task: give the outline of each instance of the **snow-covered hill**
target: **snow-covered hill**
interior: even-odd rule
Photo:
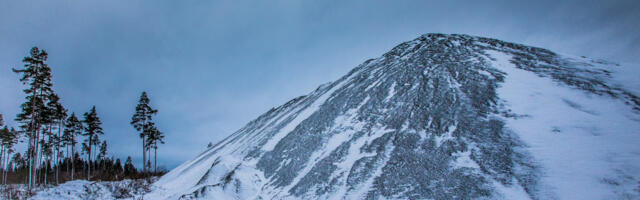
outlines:
[[[263,114],[221,142],[171,171],[153,185],[152,192],[144,196],[153,199],[484,199],[640,199],[640,118],[639,79],[637,66],[624,66],[599,60],[561,55],[547,50],[486,38],[460,35],[428,34],[399,45],[379,58],[368,60],[338,80],[323,85],[307,95],[296,98]]]

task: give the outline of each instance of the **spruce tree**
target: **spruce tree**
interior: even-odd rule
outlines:
[[[116,180],[119,180],[118,174],[119,175],[123,173],[123,167],[120,159],[119,158],[117,159],[116,160],[114,164],[114,172],[116,175]]]
[[[147,139],[150,133],[153,126],[152,121],[153,115],[157,114],[157,110],[153,109],[149,104],[150,100],[147,96],[146,92],[142,92],[137,106],[134,115],[132,116],[131,125],[139,132],[139,136],[142,140],[143,166],[143,171],[147,171],[147,158],[146,154],[149,149]]]
[[[83,135],[87,137],[85,141],[87,148],[88,160],[89,164],[87,180],[89,180],[91,175],[92,155],[92,147],[98,144],[99,140],[98,136],[104,134],[101,125],[101,121],[98,116],[94,105],[90,111],[90,112],[84,114],[85,119],[84,120],[85,125]]]
[[[136,168],[135,167],[132,162],[132,160],[130,156],[128,156],[125,162],[124,167],[124,175],[129,177],[136,174],[137,172]]]

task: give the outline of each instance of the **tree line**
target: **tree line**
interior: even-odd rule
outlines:
[[[26,96],[20,112],[14,120],[19,123],[18,131],[5,125],[0,113],[0,127],[4,126],[0,131],[0,167],[2,171],[2,183],[12,182],[17,183],[24,182],[29,190],[33,188],[38,184],[58,184],[62,181],[78,179],[86,179],[115,180],[123,178],[140,178],[146,176],[162,174],[164,170],[157,171],[157,152],[158,144],[164,144],[164,134],[158,129],[153,121],[153,117],[158,111],[150,106],[150,101],[147,94],[143,91],[130,124],[137,130],[142,141],[143,157],[143,169],[138,171],[132,163],[129,156],[123,166],[120,160],[107,157],[107,140],[100,140],[104,133],[102,123],[95,105],[81,116],[69,112],[60,102],[60,98],[53,89],[51,69],[47,63],[48,53],[34,46],[22,61],[25,67],[18,69],[13,68],[13,72],[21,75],[20,82],[27,87],[23,90]],[[24,153],[16,152],[14,147],[17,142],[25,142],[27,147]],[[154,154],[154,165],[151,171],[151,149]],[[81,148],[79,153],[76,148],[79,144]]]

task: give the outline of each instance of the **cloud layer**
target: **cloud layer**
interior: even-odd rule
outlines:
[[[454,1],[443,2],[427,1],[324,1],[320,2],[272,1],[245,2],[241,1],[38,1],[34,2],[2,1],[0,6],[0,112],[10,119],[17,113],[24,96],[17,76],[10,71],[11,67],[21,67],[20,61],[32,46],[37,45],[49,52],[55,87],[63,102],[70,110],[80,115],[96,104],[113,155],[123,159],[130,154],[139,165],[140,140],[129,122],[141,90],[148,91],[154,107],[160,110],[157,119],[159,126],[167,135],[167,143],[159,148],[160,163],[171,168],[202,151],[208,142],[217,142],[260,114],[294,97],[308,93],[320,84],[336,79],[366,59],[377,57],[399,43],[429,32],[460,33],[489,37],[546,48],[563,53],[607,59],[616,62],[640,63],[640,25],[640,6],[638,1],[541,1],[531,2],[495,1],[470,2]]]

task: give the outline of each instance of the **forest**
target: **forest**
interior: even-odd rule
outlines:
[[[88,111],[81,114],[68,110],[61,102],[61,98],[54,90],[54,86],[52,82],[52,68],[47,63],[48,53],[34,46],[22,61],[25,65],[20,68],[12,68],[13,72],[20,75],[20,81],[24,87],[25,98],[15,119],[19,127],[9,127],[6,122],[11,119],[0,114],[0,157],[1,183],[5,186],[9,184],[23,185],[27,192],[31,192],[35,188],[61,184],[68,181],[80,179],[94,181],[114,181],[126,179],[142,179],[164,175],[167,170],[157,165],[157,150],[160,144],[164,144],[164,133],[159,130],[153,119],[158,110],[152,108],[146,92],[142,92],[139,101],[131,118],[130,124],[139,134],[143,156],[142,168],[137,170],[130,155],[123,161],[110,155],[108,149],[108,142],[103,138],[105,134],[96,106],[91,107]],[[12,191],[5,191],[1,194],[10,194]],[[3,187],[4,190],[9,190],[9,187]],[[17,148],[23,146],[27,148]]]

